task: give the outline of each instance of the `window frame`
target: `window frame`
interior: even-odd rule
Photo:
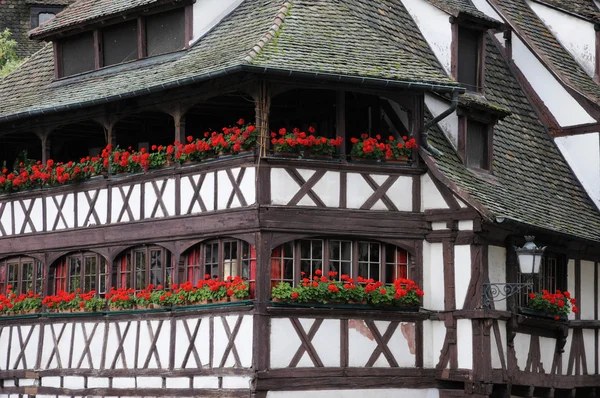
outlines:
[[[55,79],[67,78],[80,75],[102,69],[134,62],[148,58],[146,44],[146,17],[182,9],[184,14],[184,47],[180,49],[160,54],[153,55],[152,57],[180,52],[189,49],[191,40],[193,39],[193,11],[191,3],[152,10],[141,15],[134,16],[129,18],[116,18],[110,22],[82,32],[78,32],[73,35],[66,36],[65,39],[71,36],[92,32],[94,37],[94,63],[95,67],[91,70],[70,75],[64,75],[64,68],[62,56],[62,40],[54,40],[53,43],[55,66]],[[108,66],[104,66],[103,39],[103,29],[119,24],[125,23],[137,20],[137,44],[138,52],[136,58],[125,62],[112,64]]]
[[[152,282],[152,251],[160,251],[161,266],[160,270],[163,281],[162,284],[165,288],[176,282],[178,266],[174,262],[173,254],[167,249],[158,245],[142,245],[128,249],[115,259],[115,265],[114,279],[111,285],[117,288],[131,288],[137,291],[144,289]],[[137,286],[137,279],[136,254],[145,254],[144,282],[144,286]],[[171,283],[167,282],[169,276],[168,271],[170,269],[172,273]],[[123,271],[122,262],[126,261],[126,269]],[[126,281],[125,286],[122,282],[125,275]],[[170,267],[168,265],[170,259]]]
[[[71,289],[71,281],[74,277],[71,273],[71,262],[74,258],[80,260],[79,280],[79,284],[78,288],[83,292],[87,292],[95,290],[97,295],[105,294],[108,287],[110,272],[110,265],[108,259],[101,254],[91,251],[80,251],[67,254],[55,262],[51,267],[49,275],[50,275],[49,281],[50,285],[49,294],[57,294],[59,289],[57,289],[58,285],[57,280],[60,280],[61,290],[71,293],[77,289]],[[96,269],[93,275],[88,272],[86,259],[94,258],[96,261]],[[94,289],[87,289],[85,285],[87,280],[90,275],[94,277],[96,285]],[[64,274],[57,278],[57,269],[63,267]],[[104,291],[100,290],[102,274],[104,277]],[[101,271],[101,263],[104,263],[104,272]]]
[[[493,173],[494,135],[494,129],[497,120],[491,116],[479,113],[477,114],[464,111],[459,109],[457,112],[458,116],[458,154],[465,166],[469,169],[486,173]],[[468,150],[467,146],[468,138],[468,125],[469,119],[479,123],[487,125],[487,160],[484,168],[472,167],[468,166],[467,160]]]
[[[39,260],[33,257],[23,256],[0,258],[0,273],[4,271],[4,281],[0,283],[0,294],[5,294],[7,290],[7,285],[12,284],[12,292],[19,294],[20,293],[26,293],[24,289],[27,284],[23,277],[23,265],[32,263],[32,280],[31,278],[32,291],[36,294],[42,294],[44,289],[45,272],[43,263]],[[17,267],[17,279],[9,281],[9,267],[16,265]],[[37,282],[41,282],[38,292]],[[38,275],[38,271],[41,271],[42,276]]]
[[[191,247],[182,255],[184,279],[194,284],[203,279],[207,273],[214,278],[214,274],[206,272],[206,265],[212,263],[207,263],[206,254],[206,248],[209,244],[217,249],[217,275],[219,279],[224,280],[228,277],[225,276],[225,262],[230,260],[235,262],[235,273],[231,273],[242,278],[244,271],[244,266],[247,262],[248,268],[248,276],[247,280],[251,286],[255,283],[256,279],[252,277],[252,262],[254,262],[255,274],[257,265],[256,260],[257,259],[255,246],[239,238],[227,237],[222,238],[207,240]],[[225,259],[225,245],[232,243],[236,245],[236,254],[235,258]],[[190,265],[189,257],[193,255],[197,261]],[[190,268],[192,271],[192,277],[198,270],[197,279],[189,277]],[[248,258],[244,257],[246,253],[246,247],[248,250]]]
[[[34,29],[39,26],[39,14],[46,13],[51,13],[55,15],[55,16],[65,8],[62,6],[45,6],[41,7],[37,6],[31,6],[30,9],[30,29]]]
[[[555,293],[557,289],[563,291],[568,290],[568,277],[567,273],[568,263],[567,256],[561,253],[552,251],[546,251],[543,255],[539,274],[533,278],[534,288],[524,288],[516,298],[517,307],[519,308],[527,306],[528,299],[528,293],[539,293],[543,290],[547,290],[551,293]],[[553,288],[549,286],[549,280],[544,280],[549,274],[543,275],[550,260],[554,260],[556,269],[554,277],[555,281]],[[518,265],[517,263],[516,278],[519,283],[525,283],[529,282],[528,278],[522,275],[519,271]]]
[[[305,277],[311,277],[308,275],[302,275],[301,264],[300,247],[302,241],[323,241],[322,260],[322,265],[321,272],[327,277],[330,270],[329,265],[331,260],[330,251],[331,241],[351,242],[351,277],[356,280],[359,275],[359,264],[358,248],[361,243],[375,244],[379,245],[379,276],[378,280],[385,284],[393,283],[393,281],[387,281],[386,265],[391,263],[386,260],[386,250],[387,246],[391,246],[396,250],[400,249],[406,252],[407,263],[406,264],[406,277],[410,278],[410,270],[414,260],[414,256],[406,249],[395,244],[381,241],[357,238],[335,237],[310,237],[302,239],[298,239],[279,245],[271,250],[271,261],[280,257],[273,257],[273,252],[278,248],[286,244],[293,243],[293,270],[294,268],[293,282],[286,279],[273,279],[271,274],[271,285],[280,281],[289,282],[293,285],[297,285]],[[336,278],[342,277],[339,272]],[[368,276],[360,275],[365,278]]]
[[[485,74],[486,34],[487,28],[477,24],[467,23],[464,21],[459,21],[455,18],[451,18],[452,41],[451,48],[451,74],[453,78],[467,89],[467,92],[483,93],[485,88]],[[459,31],[462,29],[466,29],[480,33],[479,34],[477,53],[477,61],[478,59],[477,69],[476,86],[474,90],[470,87],[465,86],[458,80],[459,58],[460,49],[459,48]]]

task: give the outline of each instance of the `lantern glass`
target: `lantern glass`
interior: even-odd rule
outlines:
[[[519,265],[521,274],[539,274],[540,270],[541,262],[542,257],[545,250],[545,247],[538,248],[533,242],[534,238],[533,236],[525,236],[526,244],[522,248],[514,247],[518,257]]]

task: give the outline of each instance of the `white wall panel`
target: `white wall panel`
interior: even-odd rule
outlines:
[[[557,39],[560,43],[582,67],[589,76],[593,77],[595,68],[596,48],[596,36],[594,28],[594,24],[590,21],[580,18],[547,6],[535,1],[528,0],[527,3],[538,16]]]
[[[506,283],[506,250],[504,247],[496,246],[488,246],[488,269],[489,281],[492,283]],[[500,310],[506,310],[506,300],[505,300],[495,302],[495,309]]]
[[[421,178],[421,211],[432,209],[447,209],[449,208],[446,202],[441,194],[428,174],[424,174]]]
[[[451,70],[451,52],[452,32],[448,14],[435,7],[426,1],[422,0],[403,0],[403,3],[436,56],[447,73],[450,74]]]
[[[443,248],[442,243],[430,243],[424,240],[423,245],[423,290],[427,293],[423,296],[424,304],[424,308],[432,310],[444,310],[444,274]]]
[[[462,369],[472,369],[473,365],[473,340],[472,321],[469,319],[459,319],[457,322],[457,351],[458,367]]]
[[[467,292],[471,279],[471,270],[472,266],[471,261],[471,245],[454,245],[454,276],[455,286],[456,308],[463,308]]]
[[[516,35],[512,35],[512,53],[514,61],[549,110],[554,116],[561,126],[568,126],[596,122],[579,104],[554,77],[548,70],[535,56]]]

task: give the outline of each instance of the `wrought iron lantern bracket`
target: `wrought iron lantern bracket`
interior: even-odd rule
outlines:
[[[525,283],[483,283],[483,306],[485,309],[489,309],[491,302],[494,302],[506,300],[507,298],[519,293],[526,288],[533,288],[534,285],[533,282],[529,282]]]

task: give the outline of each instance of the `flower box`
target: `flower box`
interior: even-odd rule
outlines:
[[[523,308],[519,308],[518,312],[523,315],[534,317],[554,320],[558,321],[562,321],[566,322],[568,319],[567,315],[563,314],[559,315],[554,315],[546,313],[547,312],[540,311],[525,307],[521,307]],[[558,319],[555,318],[558,317]]]
[[[272,299],[271,304],[275,307],[285,307],[308,308],[340,309],[349,309],[372,310],[378,310],[402,312],[420,312],[420,307],[416,306],[394,306],[390,305],[384,306],[380,306],[365,304],[356,304],[332,302],[328,303],[312,302],[303,303],[291,302],[286,302],[279,300]]]

